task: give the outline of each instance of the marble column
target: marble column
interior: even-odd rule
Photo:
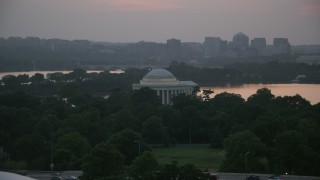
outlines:
[[[167,90],[167,104],[170,104],[170,90]]]
[[[161,91],[162,104],[165,104],[165,99],[164,90],[161,90]]]

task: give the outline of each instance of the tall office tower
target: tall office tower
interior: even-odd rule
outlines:
[[[291,46],[287,38],[274,38],[273,40],[274,52],[275,50],[274,54],[290,54],[291,52]]]
[[[205,58],[218,57],[220,56],[220,50],[221,42],[220,37],[205,37],[204,48],[204,56]]]
[[[172,38],[172,39],[167,40],[166,46],[167,58],[173,59],[176,58],[180,58],[181,56],[181,41],[177,39]]]
[[[249,47],[249,37],[245,34],[241,32],[238,33],[233,36],[232,46],[235,48],[239,48],[244,49]]]
[[[258,55],[262,55],[263,51],[266,47],[266,39],[264,38],[253,38],[255,39],[251,40],[251,47],[256,49],[258,53]]]

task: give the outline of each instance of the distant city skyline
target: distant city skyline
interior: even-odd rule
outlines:
[[[22,37],[33,36],[45,39],[58,38],[71,40],[82,39],[93,41],[118,42],[133,42],[144,41],[165,43],[168,39],[173,38],[179,39],[183,42],[198,42],[203,43],[206,37],[219,37],[223,40],[230,41],[236,33],[242,32],[249,36],[250,40],[261,37],[266,38],[267,44],[272,44],[274,38],[288,38],[291,45],[320,44],[320,0],[270,0],[266,1],[260,0],[204,0],[198,1],[188,0],[69,0],[0,0],[0,37],[6,38],[11,36]]]

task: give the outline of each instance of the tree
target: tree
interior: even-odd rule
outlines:
[[[140,153],[149,148],[143,143],[142,142],[142,138],[140,134],[129,129],[124,129],[126,130],[119,131],[119,132],[112,135],[108,140],[109,143],[114,145],[120,153],[121,152],[124,156],[125,160],[125,164],[130,164],[134,158],[138,156],[139,154],[139,145],[140,147]]]
[[[152,180],[156,179],[156,172],[158,169],[159,165],[156,158],[154,156],[151,152],[147,151],[145,151],[141,156],[136,158],[129,167],[128,172],[128,174],[132,177],[137,180]]]
[[[127,92],[120,91],[116,90],[118,91],[113,91],[106,101],[107,105],[110,109],[110,113],[115,113],[117,112],[121,109],[128,104],[130,97],[129,93]]]
[[[69,98],[74,96],[80,94],[80,89],[78,85],[74,83],[68,83],[61,87],[58,91],[59,96],[62,98]]]
[[[72,151],[71,151],[67,149],[63,149],[59,148],[61,149],[56,149],[53,155],[53,158],[54,170],[70,170],[81,169],[78,167],[74,167],[73,164],[75,163],[74,161],[78,159],[74,159],[74,155],[73,155]],[[83,159],[84,158],[80,159],[83,160]],[[78,164],[79,160],[78,162],[76,162]]]
[[[70,133],[60,136],[56,143],[54,147],[55,151],[59,151],[63,154],[68,154],[69,156],[69,160],[67,165],[65,166],[60,166],[61,170],[68,170],[80,169],[83,159],[89,151],[90,147],[88,142],[87,139],[80,135],[79,133],[75,132],[70,132]],[[66,160],[64,159],[60,159],[61,160],[60,162],[56,162],[57,164],[66,162]]]
[[[223,141],[224,139],[222,131],[218,128],[215,128],[212,134],[212,136],[210,140],[210,147],[217,148],[223,148]]]
[[[320,125],[317,124],[316,119],[308,118],[306,119],[300,119],[299,124],[297,130],[305,135],[308,139],[308,144],[310,148],[311,148],[315,151],[320,154],[320,140],[319,142],[320,136]]]
[[[239,131],[243,131],[246,130],[249,125],[259,116],[267,114],[268,110],[269,109],[262,108],[264,107],[248,105],[248,103],[246,103],[244,104],[236,107],[231,113],[231,120],[230,124],[232,127],[230,132],[233,133],[235,133]]]
[[[92,99],[93,99],[91,95],[87,93],[80,93],[78,94],[77,94],[69,98],[70,103],[74,104],[72,105],[80,106],[84,106],[90,103],[91,101],[92,103]]]
[[[134,91],[131,97],[132,104],[136,106],[137,105],[140,103],[148,103],[154,105],[160,105],[161,102],[159,96],[157,96],[156,91],[146,87],[145,87],[138,90]]]
[[[65,125],[72,131],[76,131],[80,133],[83,137],[87,138],[88,141],[90,145],[95,145],[103,141],[107,138],[107,134],[103,125],[104,125],[102,119],[101,119],[99,110],[91,108],[86,110],[82,112],[80,112],[74,115],[69,116],[65,121]]]
[[[0,96],[0,104],[10,107],[24,107],[30,109],[35,110],[40,106],[41,102],[40,103],[40,98],[33,96],[27,95],[25,92],[19,91],[18,92],[12,93],[7,94]]]
[[[55,73],[51,73],[47,74],[48,79],[52,80],[56,82],[60,82],[64,80],[65,80],[65,75],[61,72],[53,72]]]
[[[41,169],[44,167],[48,167],[49,163],[46,164],[46,160],[47,158],[48,160],[50,154],[48,154],[46,158],[45,153],[47,148],[46,147],[41,138],[38,134],[27,134],[18,138],[15,138],[13,144],[11,148],[21,150],[19,151],[14,151],[10,150],[10,155],[12,159],[20,161],[22,160],[26,162],[28,166],[28,169]]]
[[[145,121],[152,117],[157,113],[156,109],[158,108],[156,107],[163,107],[161,106],[154,106],[148,103],[141,103],[136,106],[135,106],[133,114],[134,114],[136,118],[135,119],[133,127],[133,129],[137,130],[142,132],[143,126],[142,126]]]
[[[249,128],[261,139],[261,141],[269,147],[274,147],[274,142],[276,135],[284,131],[285,129],[285,123],[284,118],[273,115],[266,115],[262,116],[259,116],[256,120],[252,122]]]
[[[180,171],[178,165],[177,166],[177,161],[172,161],[172,163],[170,164],[166,164],[160,168],[160,171],[158,175],[158,179],[160,180],[164,179],[163,180],[167,179],[165,180],[173,180],[177,179],[178,175],[180,174],[179,171]]]
[[[39,83],[43,82],[45,79],[43,74],[37,73],[31,77],[30,80],[31,82],[36,84]]]
[[[2,81],[5,85],[6,86],[10,87],[11,88],[15,87],[13,86],[18,86],[19,84],[18,78],[16,76],[12,75],[6,75],[2,77]]]
[[[310,102],[305,99],[299,95],[298,94],[294,96],[287,96],[274,98],[277,103],[277,105],[280,105],[280,107],[288,108],[299,109],[306,109],[311,107],[311,106]]]
[[[308,138],[307,143],[307,148],[311,148],[309,152],[305,158],[309,159],[307,164],[304,169],[299,173],[303,174],[306,174],[315,176],[319,176],[320,174],[320,164],[317,162],[320,162],[320,140],[319,142],[320,136],[320,130],[319,126],[316,122],[315,119],[301,119],[299,123],[298,130],[298,131],[302,133]]]
[[[62,119],[66,118],[69,114],[68,110],[70,110],[71,106],[68,106],[64,100],[58,97],[48,96],[50,97],[45,97],[41,98],[41,111],[45,112],[45,116],[47,114],[51,114],[56,116],[61,119]]]
[[[205,107],[201,100],[202,99],[200,99],[196,97],[191,95],[179,94],[178,95],[172,98],[173,103],[173,107],[179,110],[181,110],[185,108],[187,106],[194,106],[199,108],[203,108]]]
[[[248,99],[247,101],[249,104],[258,106],[265,107],[269,105],[274,98],[275,96],[270,92],[272,91],[266,88],[262,88],[257,90],[256,94],[251,95]]]
[[[79,81],[83,80],[86,76],[87,75],[86,70],[82,69],[74,69],[73,72],[71,72],[65,76],[70,80],[75,80]]]
[[[185,143],[190,143],[195,142],[193,140],[196,129],[195,123],[199,123],[199,113],[197,108],[196,107],[192,105],[188,105],[183,108],[181,114],[181,120],[179,129],[181,133],[179,138],[180,140],[181,141]]]
[[[204,101],[209,101],[210,99],[210,95],[214,93],[214,91],[210,89],[206,89],[202,91],[203,97],[202,97]]]
[[[43,114],[35,123],[33,131],[36,133],[38,133],[42,137],[44,142],[47,142],[52,141],[53,138],[57,136],[56,131],[63,126],[63,122],[58,118],[54,115],[50,114]]]
[[[178,110],[176,109],[172,106],[158,106],[156,115],[162,118],[164,126],[167,127],[167,131],[169,135],[169,139],[171,144],[173,143],[173,144],[177,142],[177,139],[178,137],[181,133],[181,126],[180,121],[181,123],[181,117]]]
[[[143,135],[146,141],[146,142],[154,144],[167,144],[168,142],[168,134],[166,130],[166,128],[163,124],[163,123],[162,119],[156,116],[153,116],[151,117],[143,123]]]
[[[21,75],[19,75],[18,74],[17,79],[20,84],[23,83],[28,83],[29,81],[29,75],[25,74]]]
[[[250,156],[247,156],[248,167],[249,171],[254,172],[261,172],[265,171],[265,167],[262,161],[265,147],[261,140],[251,132],[247,130],[248,131],[239,132],[230,136],[225,139],[224,145],[226,152],[226,158],[222,165],[221,170],[228,172],[245,172],[245,153],[250,152]]]
[[[212,129],[211,119],[207,117],[202,113],[200,112],[201,108],[197,108],[197,107],[192,105],[188,105],[183,108],[181,112],[181,120],[179,130],[180,128],[182,133],[181,133],[180,137],[183,142],[194,143],[206,143],[209,141],[211,134]]]
[[[305,135],[295,130],[289,130],[282,133],[278,134],[275,140],[276,147],[275,156],[277,159],[278,164],[277,171],[280,173],[284,173],[286,172],[292,174],[304,174],[308,173],[312,174],[316,173],[314,167],[319,168],[318,162],[320,156],[308,147],[308,141]]]
[[[212,100],[211,105],[213,106],[212,109],[227,112],[231,112],[237,107],[244,104],[243,103],[246,101],[240,96],[242,95],[232,93],[222,92],[224,93],[217,94]]]
[[[193,180],[198,179],[203,180],[207,179],[203,176],[205,176],[200,169],[195,168],[195,166],[191,164],[187,164],[182,166],[179,168],[179,179],[186,180]]]
[[[210,131],[210,146],[216,148],[223,148],[223,140],[229,135],[233,124],[230,119],[231,119],[231,116],[226,113],[219,111],[217,111],[212,118],[212,131]]]
[[[116,176],[120,174],[122,174],[122,172],[124,168],[124,156],[118,151],[117,151],[116,147],[110,144],[106,143],[100,143],[93,148],[90,154],[86,156],[85,161],[83,165],[83,178],[86,179],[96,179],[105,177]]]
[[[133,129],[135,121],[135,117],[130,109],[126,106],[127,107],[124,107],[117,112],[108,117],[113,120],[113,126],[116,131],[120,131],[126,129],[126,128],[130,128]]]

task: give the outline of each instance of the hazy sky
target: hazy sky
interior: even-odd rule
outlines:
[[[291,44],[320,44],[320,0],[0,0],[0,37],[18,36],[22,37],[31,36],[37,36],[41,38],[84,39],[99,41],[122,42],[136,42],[142,40],[146,41],[163,42],[170,38],[177,38],[185,42],[192,41],[203,42],[205,36],[219,36],[225,40],[231,40],[233,35],[240,31],[247,34],[251,39],[255,37],[267,37],[267,43],[271,44],[273,37],[288,37]]]

